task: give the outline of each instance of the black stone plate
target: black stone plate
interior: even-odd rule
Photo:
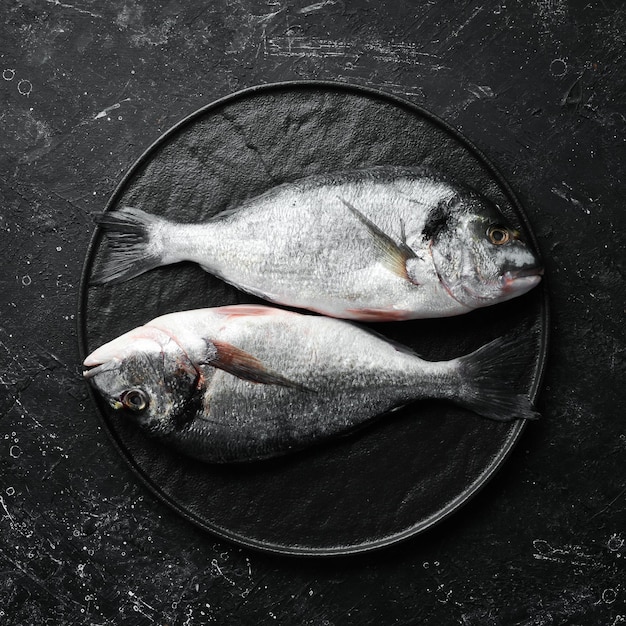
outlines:
[[[521,435],[523,422],[497,423],[452,405],[434,401],[415,403],[354,434],[287,457],[243,465],[219,466],[196,462],[147,437],[94,397],[101,417],[119,452],[151,491],[188,520],[227,539],[256,548],[288,554],[332,555],[375,549],[420,533],[456,511],[497,471]],[[335,83],[297,82],[256,87],[230,96],[197,111],[162,136],[129,171],[109,201],[106,211],[128,205],[184,222],[200,222],[276,185],[315,173],[385,164],[432,166],[473,187],[495,201],[530,242],[534,242],[527,219],[508,185],[479,151],[451,127],[419,107],[377,91]],[[132,328],[171,311],[261,301],[228,285],[189,263],[159,268],[121,285],[89,287],[90,276],[105,252],[102,234],[96,229],[86,260],[80,294],[79,331],[82,355]],[[547,346],[547,293],[542,285],[521,298],[455,318],[374,325],[377,331],[411,347],[426,358],[441,359],[461,355],[503,334],[527,336],[528,368],[522,384],[533,399],[538,393]]]

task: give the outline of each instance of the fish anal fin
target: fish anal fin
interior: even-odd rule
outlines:
[[[267,369],[259,359],[245,351],[227,342],[212,340],[210,344],[212,349],[206,363],[239,378],[250,382],[262,384],[275,385],[297,389],[301,391],[312,391],[308,387],[289,379],[276,372]]]
[[[407,272],[407,261],[415,257],[415,253],[405,242],[404,223],[401,223],[401,240],[397,242],[381,229],[349,202],[343,198],[339,197],[339,199],[350,211],[366,228],[377,251],[379,257],[382,264],[395,274],[411,282],[414,282]]]

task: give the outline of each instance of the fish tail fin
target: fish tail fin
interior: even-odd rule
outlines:
[[[499,338],[485,345],[473,352],[457,359],[461,385],[454,400],[484,417],[505,422],[520,418],[525,419],[536,419],[540,417],[523,388],[528,376],[528,369],[530,364],[527,339],[519,338]]]
[[[164,264],[163,255],[163,245],[159,234],[161,227],[168,222],[164,219],[150,214],[140,209],[129,207],[125,207],[119,210],[105,213],[97,219],[98,225],[103,228],[108,242],[108,249],[107,253],[92,277],[91,284],[119,283],[135,277],[149,270]]]

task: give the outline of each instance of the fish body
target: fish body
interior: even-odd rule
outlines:
[[[127,280],[155,267],[183,261],[193,261],[211,273],[245,291],[280,304],[312,310],[329,316],[370,321],[398,320],[457,315],[523,294],[539,282],[541,271],[536,255],[526,246],[495,205],[476,192],[425,169],[387,166],[312,176],[276,187],[203,223],[179,224],[130,207],[107,213],[99,220],[109,239],[110,254],[94,276],[94,284]]]
[[[260,306],[236,305],[167,314],[127,333],[95,350],[84,361],[86,377],[113,408],[121,411],[145,430],[189,456],[212,463],[252,461],[286,454],[352,431],[389,411],[425,397],[453,401],[491,419],[506,420],[536,416],[526,395],[516,392],[520,345],[497,341],[469,355],[448,361],[427,362],[412,352],[351,323],[327,317],[307,315]],[[501,380],[504,363],[513,383]]]

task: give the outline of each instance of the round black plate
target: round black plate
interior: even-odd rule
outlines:
[[[358,552],[380,547],[422,532],[460,507],[495,473],[516,442],[524,426],[523,422],[496,423],[444,402],[422,402],[411,405],[350,436],[287,457],[243,465],[219,466],[196,462],[147,437],[95,398],[104,423],[123,457],[156,495],[192,522],[223,537],[248,546],[282,553],[323,555]],[[108,203],[107,211],[128,205],[184,222],[200,222],[276,185],[315,173],[377,165],[428,165],[470,185],[495,201],[530,242],[534,241],[522,209],[507,184],[479,152],[455,130],[421,108],[373,90],[333,83],[298,82],[257,87],[229,96],[194,113],[162,136],[132,167]],[[261,302],[188,263],[160,268],[120,285],[89,287],[90,275],[106,250],[100,232],[96,230],[87,256],[81,288],[79,332],[83,356],[105,342],[157,316],[174,311],[236,303]],[[515,300],[455,318],[374,325],[376,330],[413,348],[426,358],[443,359],[461,355],[502,334],[523,334],[527,337],[528,369],[523,384],[532,398],[537,395],[546,352],[547,313],[546,294],[543,286]]]

